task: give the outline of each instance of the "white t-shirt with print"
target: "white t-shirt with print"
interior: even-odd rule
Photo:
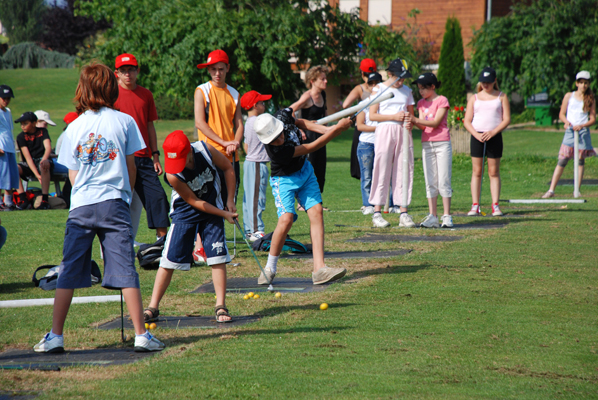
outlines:
[[[82,206],[94,204],[109,200],[122,199],[130,204],[132,196],[125,156],[130,155],[146,147],[143,138],[132,116],[104,107],[97,112],[88,110],[71,123],[65,131],[58,162],[69,169],[78,171],[71,195],[71,210]]]
[[[377,96],[381,91],[385,90],[384,94],[390,92],[394,93],[394,97],[379,103],[378,114],[389,115],[408,111],[407,107],[415,104],[411,89],[404,85],[397,89],[393,87],[388,88],[384,84],[380,83],[372,91],[372,98]],[[390,124],[402,124],[402,122],[392,121],[383,121],[378,123],[379,125]]]

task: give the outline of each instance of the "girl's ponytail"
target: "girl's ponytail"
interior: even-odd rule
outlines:
[[[583,96],[583,111],[588,113],[591,109],[594,103],[595,99],[594,93],[592,91],[590,87],[588,87]]]
[[[441,81],[438,81],[435,85],[435,89],[439,89],[441,86]]]

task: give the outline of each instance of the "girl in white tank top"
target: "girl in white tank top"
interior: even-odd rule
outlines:
[[[591,157],[597,155],[592,146],[589,128],[596,122],[596,113],[595,98],[590,87],[590,73],[586,71],[580,71],[576,77],[576,91],[568,93],[564,96],[559,115],[559,119],[564,123],[565,130],[565,134],[559,151],[558,162],[552,177],[550,188],[542,197],[547,198],[554,197],[556,186],[561,177],[565,167],[570,159],[574,158],[574,131],[578,131],[579,137],[579,146],[578,150],[579,158],[579,185],[583,177],[585,158]]]
[[[510,124],[510,106],[507,96],[499,90],[496,78],[496,71],[489,67],[482,69],[477,87],[477,93],[469,98],[463,122],[464,126],[471,135],[472,177],[471,184],[472,206],[467,215],[476,216],[481,215],[480,200],[484,159],[487,159],[492,201],[491,211],[493,216],[503,216],[498,204],[501,186],[500,171],[500,163],[503,148],[502,131]]]

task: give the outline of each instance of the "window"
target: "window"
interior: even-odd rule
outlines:
[[[392,20],[392,0],[368,0],[368,22],[373,25],[378,23],[382,25],[387,25],[391,24]]]
[[[343,12],[349,13],[355,9],[360,7],[360,0],[340,0],[339,3],[339,9]]]

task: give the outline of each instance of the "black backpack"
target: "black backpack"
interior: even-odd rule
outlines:
[[[60,265],[44,265],[37,268],[33,274],[32,281],[35,285],[35,286],[47,291],[56,289],[57,281],[60,271]],[[96,284],[102,282],[101,272],[97,263],[93,260],[91,260],[91,276],[92,284]],[[40,279],[36,279],[36,273],[41,270],[49,270],[45,276]]]
[[[149,270],[158,269],[165,244],[166,236],[162,236],[155,243],[151,244],[144,244],[140,246],[137,255],[140,267]]]
[[[311,253],[311,246],[304,244],[298,241],[292,239],[287,235],[282,251],[290,251],[294,253]],[[269,251],[271,243],[273,232],[265,235],[261,238],[252,243],[252,248],[256,251]]]

